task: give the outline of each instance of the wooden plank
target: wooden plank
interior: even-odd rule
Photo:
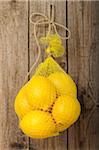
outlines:
[[[93,107],[95,106],[95,105],[93,101],[97,101],[99,93],[98,86],[96,85],[97,73],[99,76],[99,71],[95,71],[98,70],[97,60],[99,60],[98,47],[99,43],[98,45],[99,29],[98,31],[99,23],[99,19],[98,14],[97,16],[98,18],[95,18],[99,10],[99,2],[83,1],[73,2],[75,1],[68,1],[68,26],[71,31],[72,35],[71,38],[68,43],[68,71],[76,82],[78,87],[78,98],[81,104],[82,108],[82,110],[80,118],[69,130],[68,137],[68,150],[97,150],[99,149],[99,145],[97,139],[99,139],[99,132],[98,128],[99,122],[98,112],[99,112],[98,108]],[[96,10],[95,4],[98,5]]]
[[[30,15],[33,12],[40,12],[45,14],[46,16],[48,12],[50,2],[51,3],[55,5],[55,12],[56,10],[55,16],[55,20],[60,23],[64,25],[66,25],[66,1],[63,1],[61,2],[57,0],[51,1],[46,0],[42,1],[36,0],[38,1],[33,0],[31,1],[30,2]],[[58,137],[54,137],[46,139],[37,140],[33,139],[30,139],[30,149],[43,150],[66,150],[67,148],[67,132],[64,133]],[[34,61],[34,57],[36,60],[37,54],[37,48],[33,35],[33,25],[30,25],[30,56],[30,67],[33,63]],[[66,52],[65,54],[62,58],[57,60],[65,69],[65,71],[67,67],[66,56]],[[47,30],[46,26],[45,28],[40,27],[40,29],[38,29],[38,36],[44,36]],[[66,36],[66,31],[65,33],[62,29],[58,29],[58,32],[62,34],[63,36],[64,32]],[[44,52],[42,52],[42,56],[41,57],[40,62],[43,60],[44,56]],[[63,42],[63,43],[66,48],[66,42]],[[43,47],[42,48],[43,50]]]
[[[28,70],[28,3],[24,1],[25,2],[14,1],[10,0],[8,1],[0,1],[0,101],[1,99],[0,106],[0,150],[11,150],[22,149],[27,150],[28,148],[28,138],[24,135],[23,135],[19,129],[18,120],[15,114],[14,107],[14,99],[16,95],[21,87],[23,83],[24,77]]]
[[[35,61],[38,55],[37,46],[34,38],[33,31],[33,26],[34,25],[30,24],[29,37],[29,44],[30,60],[30,68]],[[46,2],[41,1],[37,0],[38,1],[33,0],[31,1],[30,2],[30,15],[35,12],[44,13],[45,15],[46,7]],[[37,150],[38,149],[42,150],[47,149],[47,142],[44,142],[45,140],[40,139],[42,140],[34,139],[30,139],[30,150],[35,149]],[[40,37],[41,36],[45,36],[45,27],[38,27],[37,36],[39,39]],[[42,55],[41,56],[38,63],[35,67],[32,73],[30,74],[32,75],[34,73],[37,66],[37,65],[43,60],[41,59],[45,57]],[[33,20],[39,19],[43,19],[39,17],[37,18],[36,18]],[[42,52],[43,54],[45,53],[43,52]]]

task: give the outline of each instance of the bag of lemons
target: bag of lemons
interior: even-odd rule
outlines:
[[[63,131],[72,125],[78,118],[80,114],[80,104],[78,100],[77,99],[77,90],[76,85],[72,79],[59,65],[51,56],[48,56],[37,68],[35,73],[28,83],[25,84],[19,92],[15,100],[15,111],[19,118],[19,124],[22,131],[28,136],[32,138],[47,138],[53,136],[59,135],[59,132]],[[63,55],[64,51],[64,49],[61,42],[59,37],[55,35],[51,36],[44,39],[43,37],[43,42],[48,42],[49,46],[46,50],[48,54],[49,52],[52,56],[57,57]]]

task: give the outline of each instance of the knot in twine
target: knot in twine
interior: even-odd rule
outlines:
[[[36,60],[30,69],[25,78],[25,82],[23,83],[25,83],[28,77],[31,73],[34,68],[38,62],[41,54],[41,49],[37,36],[37,26],[40,25],[46,25],[48,26],[48,30],[47,34],[48,36],[51,32],[53,28],[55,33],[55,34],[59,36],[61,39],[66,40],[70,38],[71,33],[69,29],[63,25],[61,25],[61,24],[54,21],[55,15],[54,9],[54,5],[52,3],[49,8],[49,17],[48,17],[45,15],[41,13],[32,13],[30,16],[30,24],[31,22],[34,26],[34,30],[33,28],[34,37],[38,48],[38,55]],[[57,27],[61,27],[63,29],[68,32],[68,36],[64,36],[64,37],[59,34],[57,30]],[[37,16],[41,17],[43,18],[36,21],[33,21],[33,17],[34,18]]]
[[[51,4],[49,8],[49,17],[48,17],[45,15],[41,13],[32,13],[30,16],[30,24],[31,22],[34,26],[34,29],[33,33],[34,31],[34,36],[38,49],[38,55],[36,60],[30,69],[25,78],[25,80],[24,84],[25,84],[28,78],[28,77],[31,73],[34,68],[38,62],[41,54],[41,49],[37,36],[36,31],[37,33],[37,26],[40,25],[48,25],[48,31],[47,35],[51,33],[52,27],[54,30],[54,31],[61,39],[66,40],[70,38],[71,33],[69,29],[63,25],[54,21],[55,14],[54,11],[54,5]],[[86,134],[88,134],[88,131],[89,125],[91,121],[92,116],[97,106],[98,107],[99,107],[99,103],[97,102],[93,99],[92,100],[95,105],[92,109],[88,117],[89,117],[88,122],[88,124],[86,126]],[[63,29],[68,32],[68,36],[66,36],[64,37],[59,34],[57,30],[57,27],[61,27]],[[33,19],[35,16],[39,16],[43,18],[44,19],[36,20],[38,21],[33,21]]]

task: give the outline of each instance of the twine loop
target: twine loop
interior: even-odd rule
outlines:
[[[40,25],[46,25],[48,26],[48,30],[47,35],[51,33],[52,27],[54,30],[54,31],[61,39],[66,40],[70,38],[71,34],[70,30],[68,28],[61,24],[54,21],[56,20],[54,20],[55,18],[54,5],[51,4],[49,8],[49,17],[48,17],[45,15],[41,13],[32,13],[30,16],[30,23],[34,25],[34,30],[33,28],[34,36],[38,49],[38,55],[36,60],[30,69],[25,78],[24,84],[25,84],[28,78],[28,77],[31,73],[34,68],[37,64],[39,60],[41,54],[41,50],[38,38],[37,37],[37,26]],[[95,105],[95,107],[93,107],[93,109],[89,116],[88,123],[88,125],[86,127],[86,132],[89,126],[89,122],[91,119],[89,118],[91,118],[93,113],[97,106],[98,107],[99,107],[99,103],[98,103],[93,100],[93,101]],[[68,36],[64,36],[64,37],[59,34],[57,28],[58,27],[59,27],[63,29],[67,32],[68,32]],[[33,17],[34,19],[37,15],[38,16],[42,18],[43,19],[36,20],[38,21],[33,21]]]
[[[50,7],[49,13],[49,17],[48,17],[45,15],[41,13],[32,13],[30,16],[30,23],[34,25],[35,30],[37,29],[35,28],[39,25],[48,25],[48,33],[47,34],[51,33],[52,26],[54,29],[54,31],[61,39],[66,40],[70,38],[71,33],[69,29],[63,25],[54,21],[55,15],[54,9],[54,5],[51,4]],[[68,32],[68,36],[62,36],[58,33],[57,28],[57,27],[61,27],[63,29]],[[34,18],[37,16],[42,17],[42,19],[35,21],[33,21],[33,17]],[[37,37],[38,36],[34,37],[37,38]]]
[[[25,80],[24,85],[28,77],[31,73],[34,68],[37,64],[39,60],[41,53],[41,49],[38,38],[37,37],[37,26],[40,25],[46,25],[48,26],[48,30],[47,35],[51,34],[52,29],[54,29],[55,34],[57,34],[61,39],[65,40],[69,39],[71,34],[69,29],[63,25],[61,25],[61,24],[54,21],[55,15],[54,9],[54,5],[52,3],[49,8],[49,17],[48,17],[42,13],[33,13],[30,15],[30,19],[29,19],[31,24],[33,24],[34,28],[33,30],[34,36],[38,49],[38,55],[35,62],[34,63],[27,74],[25,78]],[[68,32],[68,36],[62,36],[58,33],[57,28],[57,27],[61,27],[63,29]],[[37,16],[38,16],[42,18],[36,21],[33,21],[33,17],[34,18]]]

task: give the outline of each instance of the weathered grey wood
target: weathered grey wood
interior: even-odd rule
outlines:
[[[11,0],[7,1],[0,1],[0,150],[14,150],[18,149],[29,150],[79,150],[99,150],[99,107],[95,107],[93,100],[97,103],[99,103],[99,71],[98,67],[99,63],[99,12],[99,2],[85,1],[68,1],[68,3],[64,0],[63,1],[55,0],[47,0],[41,1],[37,0],[25,1],[18,1]],[[50,3],[53,3],[55,6],[55,20],[61,24],[66,25],[66,21],[68,16],[68,26],[71,32],[71,39],[69,39],[67,44],[64,40],[63,44],[66,49],[65,55],[61,59],[57,59],[57,61],[71,75],[76,82],[78,87],[78,98],[82,106],[82,110],[80,118],[75,124],[62,134],[60,136],[47,139],[38,140],[32,139],[28,139],[20,130],[18,126],[18,120],[15,114],[13,105],[14,103],[14,99],[22,85],[25,76],[27,72],[37,57],[37,47],[34,39],[33,32],[33,25],[31,25],[29,21],[29,17],[32,12],[39,12],[43,13],[47,15],[48,9]],[[46,26],[38,29],[38,36],[46,35],[47,30]],[[45,57],[44,51],[42,51],[42,55],[39,62],[41,62]],[[59,33],[63,35],[67,33],[58,28]]]
[[[38,55],[37,45],[36,44],[33,34],[33,25],[29,23],[30,24],[29,28],[30,26],[29,33],[29,48],[30,62],[30,66],[28,67],[32,67],[31,66],[35,61]],[[29,2],[31,3],[29,4],[30,8],[29,14],[31,15],[31,13],[36,12],[44,13],[45,15],[46,11],[46,0],[45,2],[37,0],[38,1],[33,0]],[[30,150],[34,149],[38,150],[36,149],[42,149],[40,150],[47,149],[48,144],[46,143],[48,142],[44,142],[45,140],[30,139]],[[45,27],[38,27],[37,36],[39,39],[40,37],[41,36],[45,36]],[[42,61],[42,58],[44,58],[43,54],[40,58],[40,59],[37,65]],[[36,65],[33,71],[32,70],[31,77],[33,73],[34,73],[37,66]],[[39,17],[37,18],[36,18],[33,20],[39,19],[43,19]]]
[[[48,0],[41,1],[37,0],[39,1],[32,0],[31,2],[30,0],[30,15],[33,12],[40,12],[45,14],[46,15],[48,14],[49,4],[54,4],[55,6],[55,20],[60,23],[64,25],[66,25],[66,1],[62,1],[62,2],[57,0],[51,1],[52,0],[48,1]],[[67,132],[64,133],[58,137],[54,137],[46,139],[37,140],[33,139],[30,139],[30,149],[32,150],[33,148],[37,150],[66,150],[67,148]],[[37,54],[37,48],[33,35],[33,25],[30,25],[30,49],[30,66],[32,65],[34,61],[34,56],[36,60]],[[67,67],[66,58],[66,52],[65,54],[62,58],[57,60],[65,69],[65,71]],[[43,36],[41,35],[45,36],[45,33],[46,35],[48,29],[40,27],[38,31],[38,37]],[[66,35],[66,32],[60,29],[58,29],[59,33],[63,35]],[[45,55],[42,47],[42,55],[40,61],[40,62],[44,59]],[[66,42],[62,42],[64,43],[64,47],[66,47]]]
[[[26,1],[22,2],[16,1],[0,1],[0,150],[9,150],[24,149],[24,150],[28,149],[28,138],[23,135],[19,129],[18,122],[18,120],[15,114],[14,107],[14,99],[18,91],[21,87],[26,73],[28,70],[28,4]]]
[[[65,0],[64,1],[60,1],[56,0],[54,1],[55,9],[55,21],[65,26],[66,26],[67,22],[66,23],[67,16],[66,12],[67,14],[66,5],[67,5]],[[61,150],[59,149],[63,150],[67,150],[67,131],[66,131],[62,133],[61,134],[61,135],[57,137],[55,137],[55,142],[54,140],[55,146],[52,150]],[[57,61],[62,67],[66,72],[67,70],[67,49],[66,40],[63,40],[63,44],[65,49],[65,53],[64,56],[58,59],[57,60]],[[62,36],[66,36],[66,34],[65,30],[60,29],[62,28],[56,28],[58,29],[58,33]],[[53,142],[53,138],[51,141]],[[48,149],[50,150],[50,148]]]
[[[78,86],[78,98],[81,103],[82,109],[81,115],[80,118],[77,123],[72,126],[69,130],[68,137],[68,149],[71,150],[98,150],[99,148],[99,142],[96,142],[99,137],[99,131],[97,127],[99,124],[99,114],[98,116],[99,111],[97,107],[97,109],[93,106],[95,105],[93,101],[97,101],[98,96],[97,96],[99,93],[98,89],[98,85],[96,88],[96,84],[97,74],[99,75],[98,70],[97,60],[99,60],[99,55],[97,56],[98,51],[97,47],[99,48],[97,42],[99,35],[98,27],[96,26],[99,26],[99,17],[96,18],[96,14],[98,13],[99,7],[99,2],[83,1],[76,2],[70,1],[68,1],[68,26],[72,33],[71,38],[68,42],[68,71],[76,82]],[[95,4],[97,5],[97,9],[96,10]]]

